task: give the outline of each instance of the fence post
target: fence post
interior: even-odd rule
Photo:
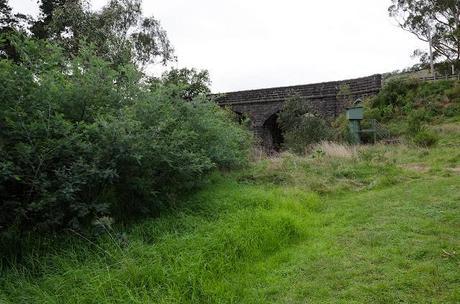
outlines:
[[[377,134],[377,128],[376,119],[373,119],[372,122],[373,128],[372,126],[373,130],[373,134],[374,144],[376,144]]]

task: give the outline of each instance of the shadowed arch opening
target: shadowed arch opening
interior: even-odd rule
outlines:
[[[245,115],[243,113],[236,111],[232,112],[235,114],[236,121],[241,125],[241,123],[242,125],[245,119]]]
[[[278,125],[278,120],[279,112],[273,114],[264,122],[263,127],[263,135],[262,133],[263,144],[266,150],[271,151],[280,151],[282,145],[284,141],[282,131],[279,124]]]

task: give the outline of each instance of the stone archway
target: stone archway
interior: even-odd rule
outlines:
[[[262,139],[264,147],[267,151],[278,151],[280,150],[284,140],[283,136],[282,131],[278,123],[278,119],[279,111],[270,116],[265,121],[262,127]]]

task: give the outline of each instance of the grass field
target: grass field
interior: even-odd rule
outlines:
[[[245,170],[227,173],[217,173],[195,194],[182,200],[173,211],[131,226],[108,228],[105,236],[94,241],[77,235],[68,240],[54,240],[50,237],[25,241],[33,244],[19,261],[2,264],[0,280],[0,303],[352,303],[460,303],[460,124],[454,120],[434,128],[443,137],[437,147],[424,149],[403,145],[382,145],[346,149],[327,147],[307,158],[288,154],[258,161]]]

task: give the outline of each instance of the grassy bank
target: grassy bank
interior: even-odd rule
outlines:
[[[90,240],[76,234],[70,239],[50,245],[51,239],[37,239],[20,260],[2,264],[0,280],[0,303],[7,303],[325,303],[458,303],[460,299],[460,153],[460,131],[458,122],[452,121],[435,127],[442,138],[436,148],[424,149],[403,145],[381,145],[357,148],[338,147],[333,145],[319,147],[313,155],[302,157],[287,154],[257,162],[245,170],[212,176],[208,184],[197,193],[183,200],[174,211],[129,227],[108,227],[102,238]]]

